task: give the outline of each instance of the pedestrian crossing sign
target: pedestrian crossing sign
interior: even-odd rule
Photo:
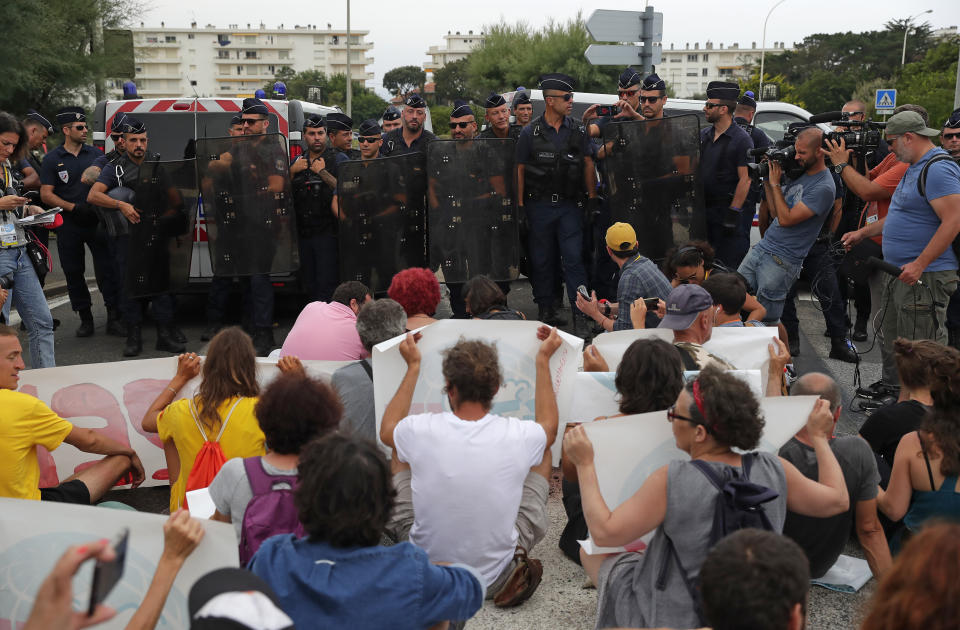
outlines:
[[[896,106],[896,89],[879,89],[876,91],[875,110],[879,113],[892,113]]]

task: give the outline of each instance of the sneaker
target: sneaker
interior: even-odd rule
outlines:
[[[514,558],[514,567],[509,577],[504,585],[494,598],[494,604],[498,607],[511,607],[519,605],[531,597],[536,590],[542,580],[543,569],[540,560],[529,558],[523,547],[517,546]]]

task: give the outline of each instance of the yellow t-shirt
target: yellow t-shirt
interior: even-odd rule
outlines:
[[[164,441],[172,439],[176,446],[180,461],[180,474],[171,488],[170,505],[171,514],[183,504],[185,496],[185,487],[195,459],[205,441],[216,439],[220,429],[219,425],[213,430],[205,429],[206,437],[202,436],[190,410],[189,399],[181,399],[167,406],[158,417],[158,436]],[[239,401],[231,414],[219,443],[226,459],[263,455],[265,438],[254,413],[257,397],[245,397]],[[217,409],[221,418],[226,418],[238,397],[231,397]]]
[[[59,416],[40,400],[30,395],[6,389],[0,389],[0,496],[23,499],[40,500],[39,480],[40,474],[36,446],[40,445],[51,451],[55,450],[73,429],[73,425]]]

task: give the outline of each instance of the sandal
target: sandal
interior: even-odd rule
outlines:
[[[494,598],[494,604],[498,607],[510,607],[519,605],[531,597],[541,582],[543,573],[542,563],[536,559],[528,558],[527,553],[522,547],[518,546],[514,558],[515,566],[503,587]]]

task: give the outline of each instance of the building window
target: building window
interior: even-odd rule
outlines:
[[[239,75],[243,74],[242,73],[243,66],[238,65],[237,67],[236,65],[237,74]]]
[[[146,42],[149,43],[158,43],[158,37],[154,36],[147,36],[146,38]]]
[[[702,71],[702,76],[706,77],[707,75],[708,77],[708,68],[703,68]]]
[[[257,57],[257,52],[255,51],[246,51],[245,54],[245,58],[248,59],[256,59]]]
[[[229,59],[230,56],[229,51],[225,50],[218,50],[218,58],[221,59]]]
[[[188,39],[195,39],[195,35],[192,33],[190,33],[187,35]]]
[[[280,50],[282,51],[278,51],[278,58],[281,59],[289,59],[289,51],[285,50]]]
[[[165,42],[168,43],[176,43],[177,41],[176,37],[172,35],[169,35],[165,36]]]
[[[135,67],[135,74],[138,75],[142,73],[143,72],[143,68],[141,67]]]
[[[709,57],[709,54],[704,52],[702,60],[705,62],[707,62]]]
[[[686,73],[686,76],[691,77],[695,77],[697,76],[697,72],[695,71],[691,71]]]
[[[687,61],[690,62],[697,62],[699,57],[698,54],[688,54],[687,57]]]
[[[733,74],[733,70],[729,68],[722,68],[720,69],[719,70],[719,76],[730,76]]]
[[[268,68],[268,72],[271,74],[275,74],[275,66],[273,65],[269,65]]]
[[[333,35],[335,36],[331,36],[331,43],[335,45],[338,44],[339,44],[339,36]]]
[[[682,61],[682,58],[680,57],[671,57],[669,61],[671,62],[669,63],[678,63]]]

